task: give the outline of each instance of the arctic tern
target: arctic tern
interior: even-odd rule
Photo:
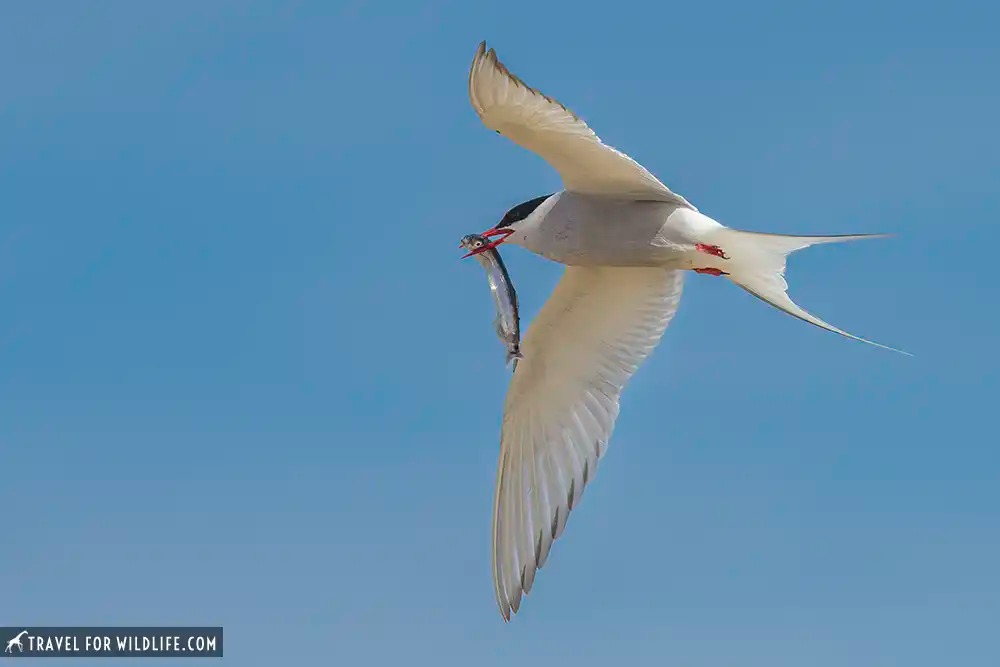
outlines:
[[[564,190],[532,199],[510,209],[497,225],[481,234],[492,240],[472,253],[483,252],[504,243],[515,244],[567,266],[558,285],[527,331],[520,347],[523,357],[510,383],[505,401],[493,513],[492,564],[496,599],[505,622],[518,611],[523,594],[530,592],[538,568],[542,567],[606,449],[617,417],[622,389],[659,341],[679,304],[685,271],[724,277],[758,298],[806,322],[847,337],[886,348],[843,331],[806,312],[788,297],[784,274],[787,255],[813,245],[879,237],[884,235],[794,236],[749,232],[728,228],[704,214],[630,157],[606,144],[572,110],[515,77],[483,41],[475,54],[468,80],[469,101],[485,126],[546,160],[561,176]]]

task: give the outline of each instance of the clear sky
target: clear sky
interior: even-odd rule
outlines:
[[[740,666],[996,665],[1000,590],[1000,444],[996,435],[1000,175],[998,5],[984,2],[648,2],[216,2],[4,3],[0,11],[0,529],[0,625],[224,624],[228,660],[238,665],[517,664]],[[580,113],[605,140],[632,155],[707,214],[738,229],[809,234],[893,232],[895,239],[806,250],[788,264],[793,297],[836,326],[915,353],[911,359],[840,338],[780,314],[720,278],[693,275],[664,342],[629,386],[608,455],[514,621],[504,626],[493,600],[488,539],[502,402],[508,380],[482,268],[459,260],[458,238],[491,226],[509,206],[561,187],[546,163],[483,128],[467,102],[466,71],[479,40],[486,38],[515,72]],[[530,325],[562,269],[516,247],[505,255]]]

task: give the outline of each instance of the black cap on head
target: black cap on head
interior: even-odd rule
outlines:
[[[526,218],[540,205],[555,193],[551,193],[530,200],[517,205],[506,212],[502,219],[495,227],[500,228],[507,227]]]

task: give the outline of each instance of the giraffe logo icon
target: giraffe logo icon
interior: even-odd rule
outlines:
[[[24,653],[24,648],[21,639],[23,636],[28,634],[28,630],[23,630],[13,638],[7,642],[5,653],[12,654],[14,646],[18,648],[19,652]]]

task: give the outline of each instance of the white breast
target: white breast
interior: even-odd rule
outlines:
[[[547,200],[536,216],[517,226],[517,232],[508,240],[547,258],[568,265],[667,266],[673,256],[690,249],[694,242],[688,230],[705,224],[688,218],[693,216],[711,220],[691,209],[667,202],[626,200],[563,192],[553,196],[551,205]]]

